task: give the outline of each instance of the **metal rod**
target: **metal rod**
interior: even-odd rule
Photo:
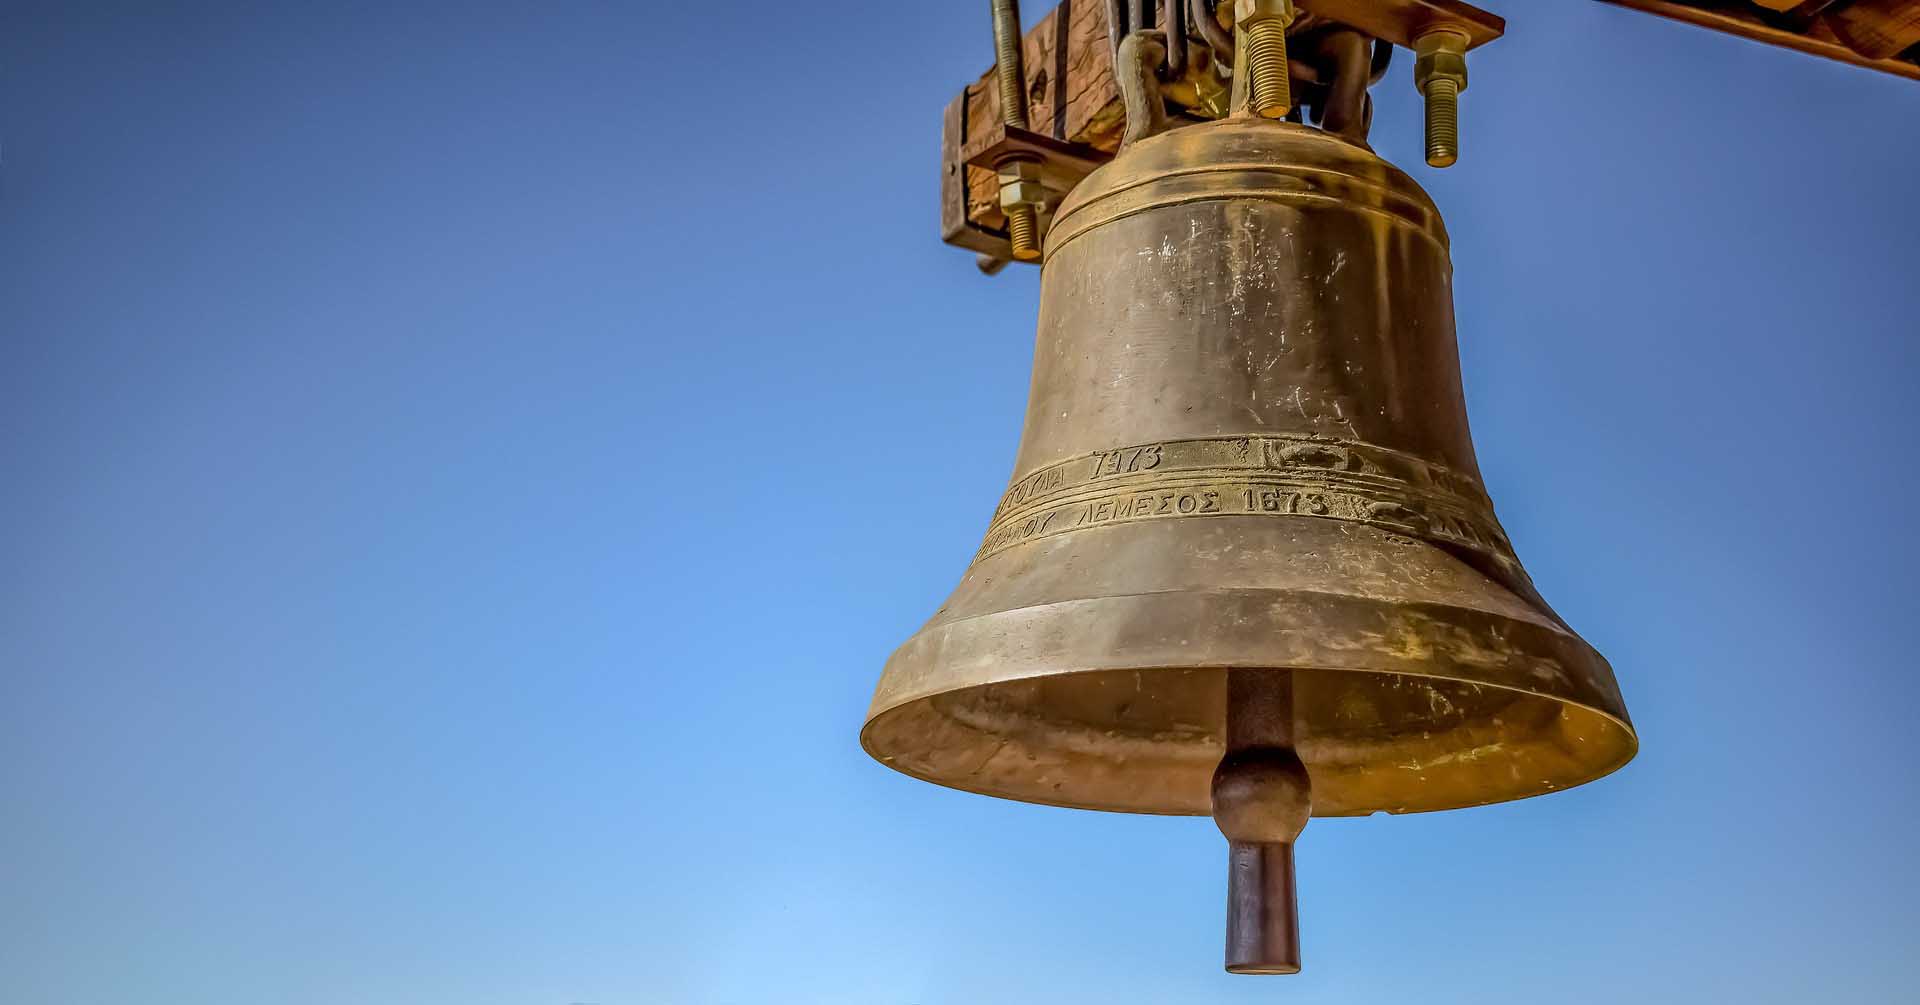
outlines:
[[[1184,23],[1185,0],[1161,0],[1160,15],[1160,26],[1166,35],[1166,49],[1165,66],[1167,80],[1177,80],[1184,75],[1186,64],[1186,35]]]
[[[1385,76],[1391,65],[1393,54],[1393,46],[1384,40],[1374,39],[1369,78],[1369,84],[1378,84]]]
[[[1371,65],[1371,40],[1356,30],[1336,28],[1315,34],[1311,42],[1311,52],[1319,66],[1329,69],[1327,85],[1320,94],[1317,106],[1317,123],[1328,132],[1363,140],[1366,134],[1365,116]]]
[[[1301,966],[1293,851],[1293,844],[1231,841],[1229,845],[1229,902],[1225,969],[1230,973],[1254,975],[1299,973]]]
[[[1028,123],[1025,78],[1022,63],[1022,34],[1017,0],[991,0],[996,56],[995,72],[999,87],[1003,124],[1009,128],[1027,129]],[[1032,163],[1032,155],[1019,154],[1004,157],[998,166],[1003,208],[1006,215],[1009,246],[1013,258],[1026,262],[1041,258],[1040,229],[1036,203],[1025,195],[1016,201],[1009,201],[1008,182],[1023,180],[1016,174],[1010,178],[1009,172],[1021,163]]]
[[[1021,48],[1022,44],[1021,25],[1017,0],[992,0],[993,27],[996,51],[996,73],[1001,101],[1003,124],[1024,129],[1028,126]]]
[[[1295,752],[1294,681],[1290,670],[1229,670],[1225,730],[1226,752],[1212,780],[1213,817],[1229,844],[1229,874],[1225,969],[1238,974],[1297,974],[1301,964],[1292,846],[1311,815],[1310,783],[1303,763]]]
[[[1189,0],[1189,21],[1199,30],[1199,34],[1213,51],[1216,63],[1231,65],[1234,57],[1234,42],[1231,33],[1220,25],[1214,13],[1214,4],[1209,0]]]

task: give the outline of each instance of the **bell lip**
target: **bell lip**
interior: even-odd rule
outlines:
[[[1243,667],[1239,664],[1169,667],[1110,667],[1051,672],[972,685],[909,697],[883,707],[870,708],[858,736],[862,750],[881,765],[913,779],[972,794],[1038,806],[1150,816],[1189,817],[1210,815],[1209,811],[1122,806],[1081,800],[1041,798],[978,786],[904,767],[877,747],[873,732],[881,720],[943,695],[961,694],[1021,680],[1070,677],[1121,672],[1209,671],[1222,673]],[[1287,667],[1292,670],[1332,673],[1374,674],[1477,685],[1548,702],[1594,715],[1617,731],[1620,754],[1565,784],[1442,806],[1329,813],[1316,806],[1311,815],[1317,818],[1352,818],[1381,815],[1396,816],[1477,808],[1556,794],[1597,782],[1619,771],[1637,757],[1640,747],[1637,730],[1627,717],[1587,703],[1480,680],[1441,674],[1411,675],[1399,671],[1342,667]]]
[[[1310,691],[1332,697],[1354,673],[1489,689],[1519,702],[1512,711],[1464,692],[1440,697],[1469,702],[1462,718],[1430,737],[1416,719],[1398,719],[1375,750],[1355,749],[1334,731],[1308,734],[1300,750],[1316,779],[1316,816],[1414,812],[1491,804],[1571,788],[1606,776],[1636,757],[1639,742],[1610,665],[1558,617],[1475,573],[1428,599],[1295,587],[1180,588],[1100,595],[1064,595],[952,617],[952,606],[968,592],[976,569],[935,616],[890,656],[861,729],[862,748],[889,768],[948,787],[1040,804],[1168,815],[1206,815],[1219,736],[1206,689],[1223,685],[1228,669],[1266,668],[1300,670]],[[1221,680],[1156,680],[1153,703],[1173,718],[1132,724],[1146,733],[1133,735],[1100,710],[1114,682],[1093,677],[1154,672],[1220,674]],[[1058,720],[1101,732],[1089,745],[1068,725],[1028,734],[1021,722],[1054,715],[1011,684],[1088,678],[1084,687],[1055,693],[1082,710]],[[1443,558],[1442,550],[1425,544],[1401,559]],[[1007,759],[971,783],[1003,750]]]

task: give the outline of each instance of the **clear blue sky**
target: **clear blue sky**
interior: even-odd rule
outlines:
[[[1463,366],[1478,452],[1500,514],[1543,592],[1615,665],[1644,742],[1638,761],[1599,784],[1521,803],[1434,816],[1317,821],[1300,847],[1307,973],[1291,980],[1222,975],[1223,845],[1210,821],[1087,814],[990,800],[917,783],[867,760],[855,736],[880,665],[958,580],[1007,477],[1026,393],[1037,285],[1031,269],[985,279],[935,235],[939,111],[991,59],[986,2],[910,2],[879,21],[840,4],[5,6],[0,29],[0,1000],[24,1003],[599,1003],[1700,1002],[1889,1002],[1910,996],[1917,876],[1915,380],[1920,354],[1920,85],[1735,41],[1580,0],[1509,0],[1510,36],[1476,59],[1458,168],[1419,167],[1418,108],[1404,57],[1378,92],[1377,146],[1430,187],[1453,231]]]

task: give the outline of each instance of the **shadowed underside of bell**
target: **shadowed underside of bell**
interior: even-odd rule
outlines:
[[[1107,810],[1207,815],[1210,778],[1224,751],[1227,670],[1239,668],[1294,669],[1296,746],[1312,777],[1314,815],[1425,811],[1503,801],[1571,786],[1608,772],[1632,756],[1633,742],[1610,672],[1597,654],[1562,625],[1443,549],[1377,527],[1332,519],[1225,516],[1215,519],[1144,521],[1061,535],[978,563],[943,611],[892,658],[863,740],[876,757],[906,773],[954,787],[1022,800]]]
[[[1305,127],[1245,117],[1184,127],[1135,143],[1076,187],[1048,229],[1030,404],[1013,474],[974,561],[944,607],[888,660],[861,739],[888,766],[943,785],[1021,800],[1118,811],[1215,815],[1232,848],[1229,970],[1290,973],[1299,963],[1292,923],[1292,842],[1307,816],[1442,810],[1537,795],[1601,777],[1631,759],[1637,744],[1611,670],[1536,594],[1494,516],[1473,456],[1458,368],[1446,233],[1430,200],[1409,177],[1361,147]]]

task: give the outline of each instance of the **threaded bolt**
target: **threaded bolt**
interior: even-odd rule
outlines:
[[[1291,0],[1236,0],[1236,31],[1245,46],[1244,61],[1249,78],[1248,98],[1251,109],[1257,116],[1273,119],[1284,118],[1292,109],[1286,34],[1296,15]]]
[[[1017,155],[1001,162],[998,167],[1001,207],[1006,216],[1010,249],[1013,259],[1033,262],[1041,257],[1039,213],[1048,203],[1048,193],[1043,179],[1043,163],[1028,156]]]
[[[999,177],[1003,210],[1006,214],[1010,248],[1013,258],[1020,261],[1034,261],[1041,257],[1035,208],[1043,199],[1038,163],[1016,158],[1000,165]],[[1017,0],[992,0],[992,10],[996,55],[995,71],[1000,96],[1002,121],[1007,127],[1025,129],[1028,124],[1022,54],[1022,40]]]
[[[1017,0],[993,0],[992,9],[996,56],[995,72],[1001,101],[1002,121],[1006,125],[1024,129],[1028,125],[1022,57],[1022,40]]]
[[[1017,205],[1005,208],[1008,221],[1009,238],[1013,257],[1021,261],[1032,261],[1040,258],[1041,252],[1036,238],[1035,215],[1032,206]]]
[[[1418,37],[1415,43],[1416,54],[1415,83],[1425,99],[1425,142],[1427,164],[1437,168],[1449,167],[1458,160],[1458,96],[1467,86],[1465,51],[1469,39],[1464,33],[1449,29],[1434,29]]]
[[[1429,83],[1426,93],[1425,120],[1425,137],[1426,159],[1429,165],[1438,168],[1450,167],[1458,159],[1458,86],[1453,80],[1435,79]]]
[[[1291,109],[1290,82],[1286,44],[1286,27],[1274,19],[1255,22],[1250,28],[1248,43],[1248,65],[1250,69],[1253,109],[1257,115],[1268,118],[1284,118]]]

